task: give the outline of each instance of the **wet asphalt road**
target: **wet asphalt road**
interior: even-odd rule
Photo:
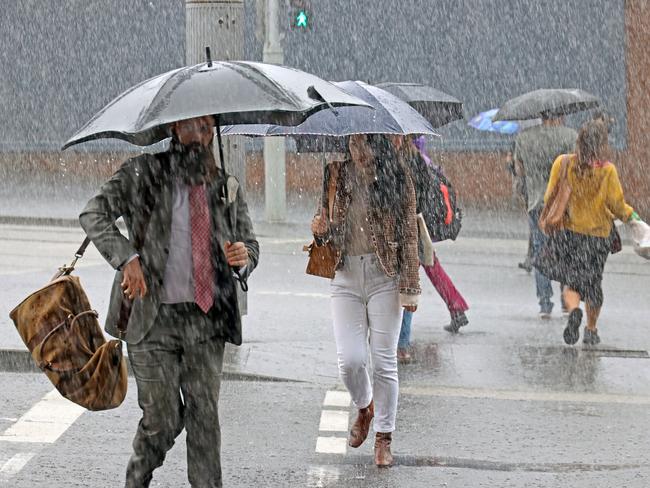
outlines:
[[[609,260],[605,281],[605,306],[599,326],[603,342],[596,350],[562,345],[563,319],[558,311],[548,323],[539,321],[532,278],[515,266],[526,250],[524,241],[468,238],[439,246],[439,258],[470,304],[470,325],[456,337],[441,330],[449,316],[424,275],[422,304],[414,319],[415,363],[400,368],[401,394],[394,448],[398,465],[387,471],[372,466],[372,443],[337,453],[325,453],[320,438],[345,438],[340,423],[354,420],[350,407],[325,405],[328,392],[340,390],[330,325],[327,282],[303,274],[305,259],[300,250],[306,234],[301,228],[276,237],[270,228],[261,236],[262,264],[251,280],[250,312],[245,322],[245,346],[228,351],[226,371],[248,375],[263,375],[288,381],[225,381],[222,390],[221,409],[225,487],[427,487],[431,486],[548,487],[650,487],[650,442],[646,432],[650,414],[649,302],[650,265],[627,250]],[[121,487],[131,441],[139,416],[133,384],[125,404],[111,412],[80,414],[54,442],[9,443],[0,436],[0,487]],[[23,348],[6,314],[25,294],[50,277],[54,267],[66,261],[82,236],[77,230],[35,228],[0,225],[0,348]],[[0,433],[10,429],[52,389],[43,375],[0,372]],[[112,274],[93,249],[78,271],[94,306],[104,315]],[[185,477],[184,440],[181,436],[151,486],[164,487],[189,486]],[[339,423],[323,422],[332,415],[323,412],[336,412]]]

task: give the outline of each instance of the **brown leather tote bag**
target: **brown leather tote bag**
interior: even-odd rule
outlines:
[[[539,221],[539,227],[545,234],[550,235],[557,232],[563,228],[565,217],[568,209],[568,205],[572,190],[568,180],[569,156],[564,156],[561,165],[560,177],[542,211]]]
[[[62,396],[79,405],[94,411],[115,408],[123,402],[127,391],[127,367],[122,352],[122,340],[106,341],[98,321],[98,314],[92,308],[78,278],[71,275],[77,259],[81,257],[87,245],[85,240],[71,266],[63,266],[49,283],[32,293],[10,312],[10,316],[36,364],[46,375]]]
[[[303,250],[309,252],[309,258],[306,270],[306,274],[332,279],[334,278],[337,264],[339,259],[339,251],[329,242],[319,244],[315,238],[310,245],[303,247]],[[340,167],[338,163],[332,163],[329,178],[327,183],[328,191],[328,213],[327,217],[330,223],[332,222],[333,209]]]
[[[335,274],[336,263],[338,262],[338,252],[331,243],[325,243],[319,246],[315,240],[305,248],[309,254],[309,259],[306,270],[306,273],[312,275],[332,279],[334,278]]]

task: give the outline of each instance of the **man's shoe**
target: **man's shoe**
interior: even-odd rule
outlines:
[[[374,451],[375,463],[379,468],[392,466],[394,460],[390,448],[392,440],[392,433],[380,433],[376,433]]]
[[[579,331],[583,315],[581,308],[576,308],[570,312],[568,317],[567,324],[563,334],[565,343],[570,345],[574,345],[578,341],[579,337]]]
[[[399,364],[410,364],[412,361],[412,355],[409,353],[408,348],[398,348],[397,351],[397,360]]]
[[[451,315],[451,323],[443,327],[443,329],[451,333],[458,333],[460,328],[464,326],[468,325],[469,322],[464,312],[453,312]]]
[[[546,303],[540,304],[540,307],[539,318],[543,320],[547,320],[551,319],[552,310],[554,306],[552,302],[550,302]]]
[[[584,332],[583,343],[586,345],[590,345],[590,346],[599,344],[600,342],[600,337],[599,337],[597,329],[593,331],[587,328],[585,328]]]
[[[530,258],[527,257],[525,261],[518,263],[518,267],[521,269],[525,270],[528,274],[529,273],[532,271],[532,267]]]
[[[350,447],[357,448],[363,444],[369,432],[371,422],[374,417],[374,402],[372,400],[367,408],[359,409],[357,417],[350,431],[348,443]]]

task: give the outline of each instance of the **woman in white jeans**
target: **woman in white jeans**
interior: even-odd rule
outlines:
[[[325,189],[334,177],[336,191],[331,203],[327,190],[323,192],[322,215],[316,216],[312,223],[312,231],[318,241],[331,243],[337,251],[338,261],[335,276],[331,283],[333,321],[340,375],[359,413],[350,431],[349,446],[358,448],[367,437],[373,417],[375,432],[375,463],[379,466],[391,466],[393,459],[390,448],[395,424],[398,396],[397,345],[401,322],[402,308],[415,312],[420,291],[418,270],[417,231],[414,188],[408,171],[399,160],[389,140],[384,135],[355,135],[350,137],[346,161],[328,164],[325,176]],[[372,362],[372,381],[367,362],[369,349]]]

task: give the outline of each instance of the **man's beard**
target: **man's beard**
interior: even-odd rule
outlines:
[[[205,183],[211,181],[215,175],[216,167],[213,151],[212,144],[205,146],[197,142],[184,145],[177,142],[174,143],[173,150],[177,154],[176,163],[173,171],[175,175],[189,185],[196,185]]]

